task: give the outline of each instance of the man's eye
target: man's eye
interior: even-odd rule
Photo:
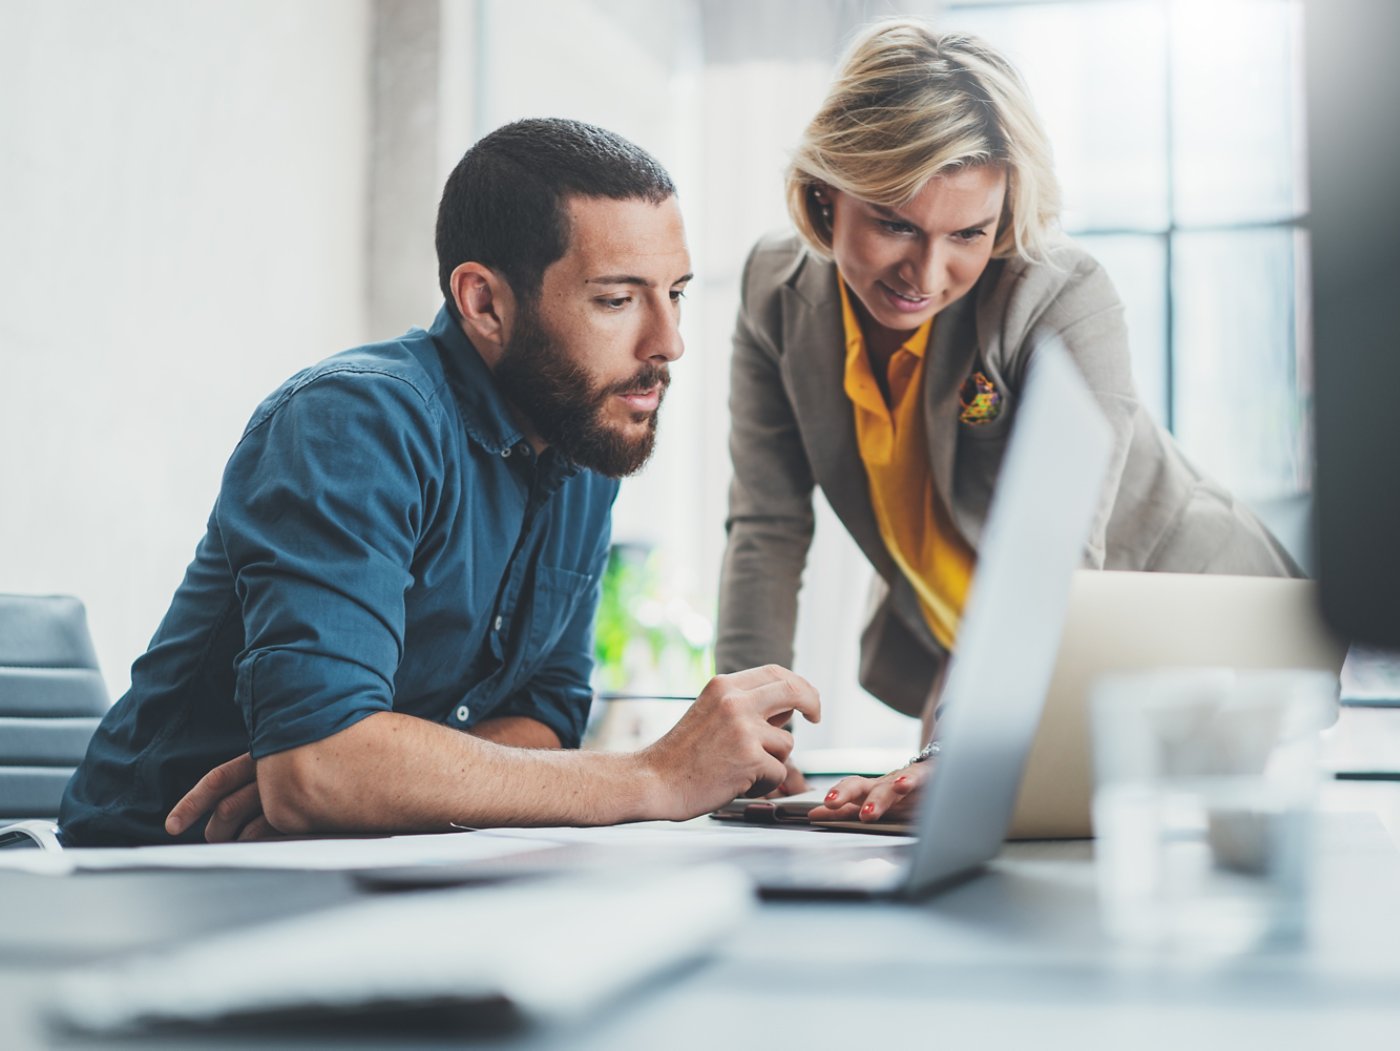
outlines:
[[[609,309],[614,310],[619,310],[626,306],[631,300],[631,296],[624,296],[620,297],[606,297],[599,300],[600,303]]]
[[[672,301],[678,303],[686,298],[686,290],[682,289],[673,289],[670,293],[670,297]]]

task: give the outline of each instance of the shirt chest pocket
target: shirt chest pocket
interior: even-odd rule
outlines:
[[[546,660],[560,642],[574,617],[591,600],[596,581],[593,576],[558,567],[539,565],[536,570],[525,657],[527,664],[534,665]]]

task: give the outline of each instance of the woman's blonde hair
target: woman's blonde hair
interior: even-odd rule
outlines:
[[[997,259],[1017,254],[1029,260],[1044,260],[1055,237],[1060,194],[1053,170],[1049,142],[1031,104],[1024,82],[1006,59],[973,35],[936,32],[919,20],[899,19],[874,23],[852,43],[824,103],[807,128],[787,173],[788,210],[803,239],[824,258],[831,255],[831,231],[815,195],[825,185],[886,207],[900,207],[914,197],[932,177],[984,165],[1002,166],[1007,174],[1006,197],[992,253]]]

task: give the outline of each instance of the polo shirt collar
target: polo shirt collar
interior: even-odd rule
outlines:
[[[878,384],[866,350],[866,341],[854,308],[851,293],[845,280],[838,274],[838,285],[842,314],[842,321],[846,353],[844,376],[844,390],[853,403],[871,412],[888,417],[892,407],[887,404]],[[930,319],[910,334],[896,352],[906,352],[921,360],[925,357],[934,319]]]

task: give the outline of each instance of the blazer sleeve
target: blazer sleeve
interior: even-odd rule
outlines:
[[[719,674],[770,663],[791,667],[799,587],[814,529],[812,502],[814,480],[783,378],[779,292],[761,245],[752,250],[744,269],[740,307],[733,339],[730,380],[730,451],[733,470],[726,523],[727,541],[721,572],[716,652],[716,668]]]

